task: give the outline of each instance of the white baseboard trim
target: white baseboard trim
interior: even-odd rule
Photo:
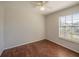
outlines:
[[[35,42],[42,40],[45,40],[43,39],[38,39],[40,40],[36,40],[27,42],[21,44],[15,45],[17,46],[6,47],[5,50],[8,49],[14,48],[22,45],[29,44]]]
[[[64,47],[73,51],[77,53],[79,53],[79,51],[75,49],[74,49],[62,44],[63,43],[59,43],[55,41],[49,40],[50,41],[60,45]]]

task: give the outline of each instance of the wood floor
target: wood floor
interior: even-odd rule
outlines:
[[[78,57],[79,55],[79,54],[66,48],[59,45],[50,41],[46,40],[43,40],[29,44],[24,45],[10,49],[5,50],[2,54],[1,56],[4,57]]]

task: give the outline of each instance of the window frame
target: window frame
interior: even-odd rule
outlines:
[[[59,17],[59,38],[65,39],[73,42],[79,43],[78,40],[77,40],[73,38],[73,35],[75,35],[77,37],[77,35],[79,35],[79,34],[72,34],[72,32],[74,31],[75,27],[79,28],[79,24],[77,23],[78,25],[73,26],[74,22],[72,21],[77,20],[79,22],[79,18],[78,19],[75,19],[73,18],[73,15],[75,15],[77,13],[71,14],[71,22],[72,22],[72,25],[69,26],[66,26],[67,25],[66,22],[68,21],[66,20],[67,18],[66,17],[70,15],[62,16]],[[62,34],[61,34],[61,28],[64,28],[61,26],[61,21],[60,21],[61,20],[60,17],[65,17],[65,30],[63,36],[61,36]],[[66,27],[71,27],[71,39],[70,38],[65,38],[65,34],[67,29]],[[73,30],[72,28],[74,28]],[[78,14],[79,14],[79,13]],[[78,15],[79,16],[79,15]],[[70,34],[69,35],[70,35]]]

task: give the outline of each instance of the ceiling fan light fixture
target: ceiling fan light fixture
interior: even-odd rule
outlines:
[[[41,11],[44,11],[45,9],[44,5],[43,7],[42,5],[40,8]]]
[[[35,8],[39,8],[40,11],[44,11],[45,10],[45,6],[48,1],[37,1],[33,4],[37,7]]]

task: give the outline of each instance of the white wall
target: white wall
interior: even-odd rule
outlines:
[[[4,26],[5,30],[4,28],[4,34],[5,48],[10,48],[21,45],[37,41],[44,39],[45,39],[44,28],[44,17],[31,6],[29,2],[7,2],[5,5],[5,17]]]
[[[79,12],[79,5],[75,6],[71,8],[66,9],[53,13],[50,14],[44,17],[47,17],[45,18],[46,20],[46,24],[45,22],[46,26],[46,38],[50,40],[51,41],[55,42],[63,46],[68,48],[77,52],[79,52],[79,44],[78,43],[74,43],[66,40],[64,39],[60,39],[58,36],[59,31],[58,33],[59,29],[58,31],[59,28],[58,25],[59,27],[58,23],[59,25],[58,19],[59,21],[59,16],[69,15],[70,14],[74,13]]]
[[[3,28],[4,24],[3,21],[4,23],[4,9],[1,5],[0,8],[0,56],[1,54],[4,49],[4,44],[3,35],[4,31],[3,33],[4,29],[3,31],[4,26]]]

